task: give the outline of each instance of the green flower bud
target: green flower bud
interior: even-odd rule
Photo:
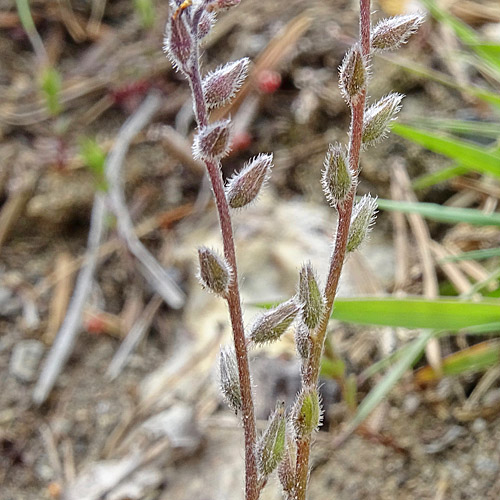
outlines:
[[[342,147],[338,144],[334,145],[330,144],[324,163],[324,168],[322,174],[322,186],[327,199],[333,206],[345,200],[351,189],[353,184],[353,176],[348,159]]]
[[[242,408],[242,401],[240,389],[237,363],[234,348],[227,346],[223,346],[220,351],[219,360],[219,371],[221,391],[223,396],[229,407],[237,413]]]
[[[295,343],[297,351],[302,360],[306,360],[308,357],[310,352],[311,344],[310,330],[303,320],[299,320],[297,324],[295,331]]]
[[[252,326],[250,333],[250,340],[257,344],[277,341],[283,335],[300,311],[300,306],[292,299],[281,304],[275,308],[266,312],[259,317]]]
[[[356,250],[364,240],[375,220],[377,209],[377,202],[376,198],[372,198],[370,194],[363,196],[360,201],[355,204],[351,218],[351,219],[346,250],[349,252]]]
[[[318,429],[321,424],[322,416],[321,403],[318,391],[316,387],[309,387],[303,389],[296,400],[292,415],[294,429],[298,438],[306,438],[314,431]]]
[[[363,145],[366,147],[377,143],[387,135],[390,122],[395,119],[396,115],[401,110],[401,102],[404,96],[397,93],[391,93],[381,99],[376,103],[370,106],[365,113],[362,138]]]
[[[347,53],[344,58],[339,70],[339,86],[342,94],[347,103],[350,105],[354,104],[360,95],[366,88],[368,77],[368,73],[365,60],[363,56],[359,45],[355,45]]]
[[[306,263],[302,268],[299,275],[298,295],[298,299],[302,306],[302,317],[305,323],[310,330],[313,330],[318,324],[322,315],[324,306],[324,301],[323,296],[319,288],[313,269],[310,263]]]
[[[232,276],[229,264],[214,251],[206,247],[198,248],[199,264],[200,264],[198,277],[202,286],[212,292],[224,297],[227,295],[229,286]]]
[[[287,425],[286,434],[286,445],[284,454],[282,459],[278,466],[278,476],[284,492],[288,494],[289,497],[293,498],[291,494],[292,494],[295,487],[296,472],[296,445],[292,436],[293,431]]]
[[[286,422],[284,410],[284,402],[278,402],[275,410],[269,419],[268,426],[260,438],[256,446],[259,471],[262,476],[265,477],[272,473],[281,460],[285,451],[285,438]]]

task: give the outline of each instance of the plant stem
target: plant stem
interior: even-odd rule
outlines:
[[[337,230],[334,248],[331,256],[329,271],[324,293],[326,305],[318,327],[313,338],[312,349],[304,375],[303,387],[316,386],[318,382],[320,366],[328,324],[331,314],[346,253],[346,249],[356,189],[356,182],[352,189],[346,200],[336,206],[338,214]],[[351,121],[349,151],[349,161],[352,170],[355,176],[359,169],[359,160],[361,147],[366,96],[365,90],[358,97],[351,107]],[[305,500],[309,472],[310,438],[297,440],[296,483],[296,500]],[[370,52],[370,0],[360,0],[360,34],[362,54],[368,59]]]
[[[219,162],[206,160],[205,163],[211,183],[216,203],[221,230],[225,258],[230,266],[233,274],[226,299],[228,304],[231,322],[239,376],[240,389],[242,400],[242,417],[245,439],[245,500],[258,500],[260,489],[258,482],[257,465],[255,453],[256,435],[256,426],[247,349],[245,337],[238,281],[236,257],[232,225]],[[196,43],[196,53],[188,77],[192,92],[197,123],[200,128],[208,125],[208,114],[203,94],[201,77],[199,68],[198,45]]]

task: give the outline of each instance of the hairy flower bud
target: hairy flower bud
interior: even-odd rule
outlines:
[[[224,398],[229,407],[237,413],[242,407],[242,401],[240,389],[237,363],[234,348],[228,346],[224,346],[220,348],[219,361],[219,372],[221,391]]]
[[[368,194],[363,196],[359,202],[357,202],[353,209],[349,231],[346,251],[351,252],[357,249],[364,240],[375,220],[375,216],[377,211],[377,202],[376,198],[372,198],[370,194]]]
[[[226,195],[230,208],[241,208],[253,201],[257,196],[262,186],[269,176],[272,166],[273,158],[273,154],[259,154],[244,165],[243,169],[232,177],[228,182],[226,189]]]
[[[305,387],[298,396],[293,410],[292,419],[296,435],[300,438],[308,437],[312,432],[318,429],[321,424],[322,414],[320,397],[316,387]]]
[[[300,306],[292,299],[281,304],[275,308],[264,313],[258,318],[252,326],[250,333],[250,340],[257,344],[276,341],[283,335],[300,311]]]
[[[351,189],[353,184],[353,176],[348,159],[341,144],[330,145],[324,163],[324,168],[322,174],[322,186],[327,199],[333,206],[345,200]]]
[[[364,121],[362,139],[364,146],[374,145],[381,140],[387,135],[389,125],[401,108],[401,102],[404,96],[398,93],[391,93],[381,99],[376,103],[370,106],[366,111]]]
[[[277,402],[275,411],[271,415],[266,429],[258,441],[256,447],[258,465],[260,474],[265,477],[272,473],[282,459],[285,449],[285,441],[286,423],[284,402]]]
[[[361,52],[361,49],[359,45],[355,45],[347,53],[344,58],[339,70],[339,86],[342,94],[347,103],[352,106],[359,96],[366,88],[368,73],[365,60]]]
[[[413,14],[411,15],[397,16],[381,20],[372,31],[371,38],[371,46],[374,51],[389,51],[398,49],[402,44],[406,43],[412,34],[416,32],[424,20],[424,16],[420,14]]]
[[[193,40],[189,29],[186,23],[184,15],[173,16],[172,14],[168,19],[166,26],[166,32],[164,40],[163,50],[169,57],[175,69],[186,72],[192,54],[193,46]]]
[[[203,90],[206,104],[209,109],[224,105],[232,99],[243,83],[247,75],[249,63],[249,58],[244,58],[237,61],[232,62],[218,68],[214,71],[207,74],[203,81]]]
[[[317,326],[323,313],[324,303],[323,296],[319,288],[311,263],[306,263],[303,266],[299,274],[298,297],[299,302],[302,304],[302,318],[309,329],[312,330]]]
[[[302,360],[306,360],[309,356],[311,346],[311,342],[310,331],[308,327],[303,320],[298,321],[295,331],[295,343],[297,351]]]
[[[199,280],[203,287],[216,294],[225,297],[227,294],[232,275],[230,267],[223,258],[222,258],[214,251],[205,247],[202,247],[198,249],[200,269],[199,270]]]
[[[211,160],[218,161],[228,153],[230,149],[231,138],[230,127],[230,120],[224,120],[222,121],[218,121],[200,129],[193,142],[193,154],[195,158],[200,159]]]
[[[204,10],[200,17],[198,24],[197,37],[200,41],[209,34],[214,25],[216,21],[216,13],[208,11],[209,10]]]
[[[285,439],[286,443],[284,455],[278,467],[278,476],[284,492],[289,494],[293,492],[296,481],[296,445],[293,439],[291,429],[287,426]]]

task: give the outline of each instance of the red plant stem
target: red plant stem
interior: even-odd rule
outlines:
[[[232,270],[233,274],[226,299],[228,304],[233,334],[239,377],[240,390],[242,399],[242,417],[245,439],[245,469],[246,473],[245,486],[245,500],[258,500],[260,489],[258,481],[257,465],[255,452],[256,436],[256,426],[247,349],[245,338],[238,279],[236,257],[231,218],[226,196],[219,162],[206,160],[205,163],[212,186],[219,218],[225,257]],[[208,114],[203,94],[201,77],[198,64],[198,49],[193,60],[194,60],[188,76],[192,92],[197,123],[200,128],[208,125]]]
[[[331,314],[345,257],[350,224],[356,190],[356,183],[353,187],[345,202],[336,205],[338,215],[336,239],[330,262],[330,267],[324,294],[326,302],[325,309],[314,337],[312,349],[304,375],[303,387],[317,386],[321,361],[328,324]],[[366,91],[362,91],[351,106],[351,121],[349,151],[350,167],[356,175],[359,168],[359,160],[361,147],[366,95]],[[305,500],[309,472],[310,438],[297,440],[296,481],[296,500]],[[360,0],[360,33],[362,54],[368,59],[370,52],[370,0]]]

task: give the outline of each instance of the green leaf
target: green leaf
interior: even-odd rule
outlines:
[[[80,141],[80,155],[84,164],[92,171],[96,180],[98,189],[103,191],[107,191],[107,183],[105,175],[105,170],[106,154],[104,151],[96,141],[90,138],[82,138]]]
[[[465,252],[457,255],[448,256],[442,259],[441,258],[441,262],[451,262],[467,260],[483,260],[495,257],[500,257],[500,248],[491,248],[489,249],[483,249]]]
[[[472,326],[500,321],[500,301],[491,300],[476,302],[465,300],[444,298],[433,300],[418,298],[369,297],[349,299],[340,298],[336,299],[332,318],[342,321],[363,324],[411,328],[428,328],[453,331]]]
[[[46,100],[47,109],[48,109],[51,115],[56,116],[61,112],[62,108],[60,102],[60,94],[62,82],[60,73],[54,67],[47,67],[42,71],[40,86]]]
[[[443,376],[450,376],[483,371],[499,363],[500,359],[500,342],[497,340],[479,343],[460,351],[453,353],[442,360],[442,374],[437,373],[429,366],[421,367],[415,374],[415,381],[419,384],[424,384],[438,380]]]
[[[393,132],[402,137],[421,145],[434,152],[447,156],[447,157],[460,162],[460,164],[478,172],[500,178],[500,155],[487,152],[484,148],[468,141],[456,139],[442,135],[393,122],[391,128]]]
[[[350,433],[365,420],[369,415],[382,401],[409,368],[410,369],[422,353],[428,341],[432,338],[433,334],[432,330],[426,330],[417,338],[408,345],[395,364],[375,386],[363,400],[359,406],[355,415],[348,427]]]
[[[475,209],[450,207],[431,203],[415,202],[410,202],[382,199],[377,199],[378,209],[393,211],[397,211],[405,213],[417,213],[427,218],[441,222],[454,224],[464,222],[474,225],[487,226],[500,226],[500,213],[485,214],[480,211]]]
[[[486,122],[467,120],[462,120],[428,117],[418,117],[414,118],[406,119],[408,125],[418,128],[422,127],[427,129],[445,131],[456,134],[467,135],[474,137],[482,137],[492,139],[496,139],[500,137],[500,123]]]

